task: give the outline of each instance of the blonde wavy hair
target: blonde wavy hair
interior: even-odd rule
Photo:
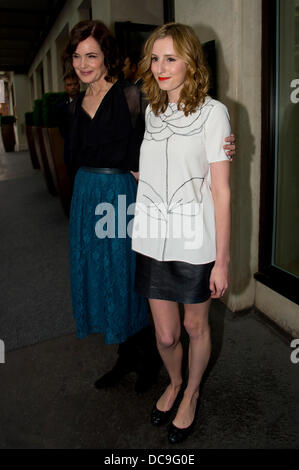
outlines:
[[[178,23],[168,23],[156,28],[146,42],[144,48],[144,56],[139,65],[139,73],[143,80],[143,85],[142,90],[149,102],[155,115],[165,112],[168,105],[168,96],[166,91],[161,90],[151,71],[152,53],[153,46],[155,41],[169,36],[173,39],[173,43],[176,54],[187,64],[184,86],[181,91],[178,103],[178,109],[183,110],[186,116],[196,111],[199,105],[203,103],[209,88],[209,73],[205,63],[203,51],[201,44],[195,33],[191,27]]]

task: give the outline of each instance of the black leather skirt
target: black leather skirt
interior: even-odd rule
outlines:
[[[211,292],[209,288],[209,282],[211,271],[214,265],[214,262],[198,265],[177,261],[159,261],[138,253],[136,253],[136,265],[135,288],[138,294],[148,298],[173,301],[185,304],[203,303],[210,298]]]

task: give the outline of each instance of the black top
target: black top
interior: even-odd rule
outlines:
[[[72,127],[71,142],[71,162],[74,170],[82,166],[100,168],[118,168],[128,170],[138,171],[140,146],[143,138],[144,130],[144,121],[140,111],[140,90],[135,85],[124,85],[117,81],[107,93],[103,99],[96,112],[95,116],[92,119],[82,107],[82,102],[84,97],[84,93],[79,96],[76,103],[75,114]]]

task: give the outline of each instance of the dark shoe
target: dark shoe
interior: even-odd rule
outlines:
[[[177,428],[172,422],[169,426],[168,433],[168,438],[169,442],[173,444],[177,444],[182,442],[187,439],[187,438],[191,433],[193,429],[194,425],[193,421],[190,426],[186,428],[181,428],[183,429]]]
[[[159,426],[164,424],[169,420],[179,401],[182,393],[182,388],[181,388],[178,393],[173,405],[170,409],[171,410],[164,411],[160,411],[155,404],[151,414],[151,423],[154,425]]]
[[[132,368],[124,366],[120,367],[117,362],[116,365],[110,371],[105,374],[94,383],[95,388],[100,389],[113,387],[119,383],[123,377],[132,371]]]
[[[178,428],[172,423],[170,423],[168,430],[168,438],[169,442],[173,444],[177,444],[182,442],[186,440],[187,438],[191,433],[193,431],[196,420],[198,409],[198,404],[199,406],[198,402],[197,404],[194,417],[192,422],[188,427],[184,428]]]
[[[159,426],[165,424],[170,418],[173,411],[174,406],[169,410],[164,412],[159,410],[157,410],[159,409],[155,406],[152,411],[151,416],[151,423],[156,426]]]

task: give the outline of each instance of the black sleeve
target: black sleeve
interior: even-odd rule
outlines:
[[[129,169],[135,172],[139,170],[139,164],[140,148],[143,140],[143,136],[144,132],[140,132],[140,129],[134,128],[133,127],[129,138],[128,147],[128,159]]]
[[[143,140],[145,128],[144,112],[142,104],[142,97],[140,89],[134,85],[124,87],[124,92],[128,106],[131,118],[132,130],[129,140],[128,150],[129,162],[131,171],[138,171],[139,167],[139,162],[140,148]]]
[[[70,174],[75,174],[78,168],[77,160],[79,147],[79,142],[78,142],[80,133],[79,128],[79,117],[78,108],[81,104],[83,97],[82,91],[79,96],[74,100],[70,103],[68,103],[65,115],[65,120],[63,129],[64,135],[64,160]]]

